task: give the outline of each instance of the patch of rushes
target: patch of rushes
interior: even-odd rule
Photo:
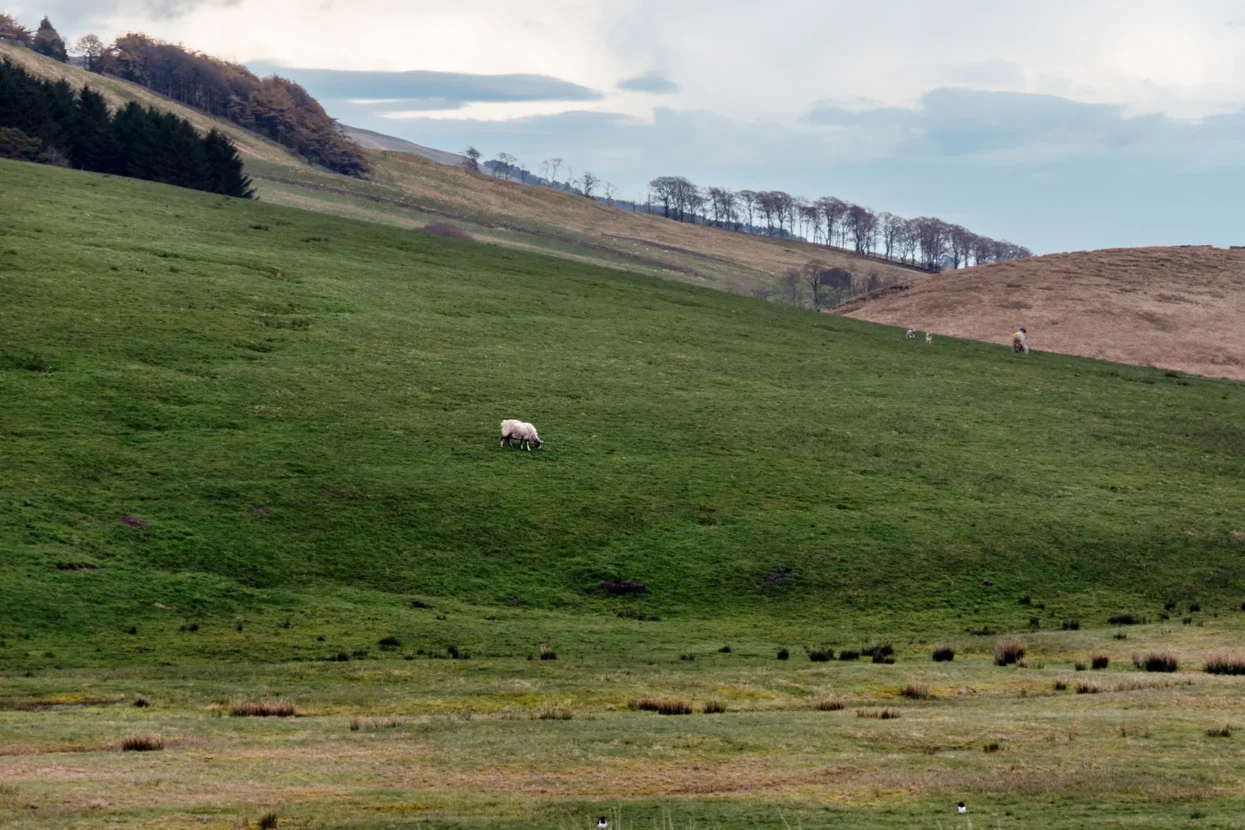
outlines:
[[[1017,663],[1025,656],[1027,647],[1024,641],[1014,637],[1008,637],[996,641],[994,649],[994,663],[999,666],[1005,666]]]
[[[818,711],[840,711],[846,708],[843,700],[834,696],[824,696],[815,700],[813,704],[814,709]]]
[[[703,714],[721,714],[726,712],[727,710],[725,703],[718,700],[709,700],[704,702],[703,707]]]
[[[144,732],[129,736],[123,739],[120,746],[122,751],[133,751],[137,752],[154,751],[162,751],[165,747],[165,739],[156,733]]]
[[[899,691],[899,695],[906,698],[914,700],[933,700],[934,696],[928,684],[911,682],[903,686]]]
[[[649,711],[664,715],[688,715],[693,713],[693,705],[688,701],[675,698],[651,698],[640,698],[629,701],[628,708],[632,710]]]
[[[293,702],[287,699],[281,699],[274,701],[258,701],[234,700],[230,702],[228,711],[231,717],[291,717],[296,715],[296,708]]]
[[[1179,667],[1178,660],[1175,655],[1169,652],[1149,652],[1134,656],[1133,661],[1136,668],[1149,672],[1176,672]]]
[[[1104,670],[1108,668],[1110,661],[1109,656],[1103,653],[1096,653],[1091,656],[1091,661],[1090,665],[1093,670]]]
[[[900,713],[897,709],[882,707],[884,708],[864,708],[855,710],[857,718],[878,719],[883,720],[896,719],[900,717]]]
[[[351,731],[369,731],[381,729],[390,729],[399,727],[403,724],[402,719],[397,716],[390,716],[378,718],[367,718],[353,717],[348,724]]]
[[[542,707],[538,715],[538,720],[549,720],[566,721],[573,719],[573,713],[569,708],[549,705]]]
[[[1230,727],[1226,725],[1220,728],[1214,728],[1208,729],[1206,733],[1208,737],[1221,738],[1227,738],[1231,737],[1232,731]]]
[[[1204,667],[1204,671],[1211,674],[1226,675],[1245,675],[1245,653],[1235,652],[1218,652],[1207,657]]]
[[[952,647],[945,645],[936,645],[933,650],[932,657],[934,662],[950,662],[954,660],[955,655],[955,651]]]

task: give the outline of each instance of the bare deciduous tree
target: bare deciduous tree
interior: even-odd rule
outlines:
[[[545,162],[549,170],[548,178],[551,184],[556,185],[558,172],[563,163],[563,159],[559,157],[554,157]]]
[[[463,167],[472,172],[479,172],[480,167],[479,160],[482,154],[473,146],[468,146],[463,153],[464,157]]]
[[[580,180],[581,188],[585,197],[592,198],[593,192],[601,180],[590,172],[586,170]]]
[[[608,205],[613,206],[618,192],[617,187],[611,183],[603,181],[602,186],[604,196]]]

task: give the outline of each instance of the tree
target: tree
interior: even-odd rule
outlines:
[[[471,172],[479,172],[480,168],[479,160],[482,155],[480,151],[473,146],[469,146],[463,153],[464,157],[463,167]]]
[[[618,190],[616,186],[608,182],[603,182],[602,184],[605,200],[606,198],[607,205],[612,206],[614,205]]]
[[[19,24],[14,18],[6,14],[0,13],[0,41],[8,41],[16,43],[19,45],[29,47],[31,39],[30,32]]]
[[[68,62],[68,54],[63,40],[51,23],[49,19],[45,16],[42,20],[33,41],[33,50],[61,62]]]
[[[878,224],[880,229],[886,259],[891,260],[898,247],[899,240],[904,228],[905,220],[891,212],[884,212],[878,215]]]
[[[518,159],[514,155],[507,153],[499,153],[497,159],[501,165],[503,173],[509,181],[518,165]]]
[[[949,226],[949,231],[947,235],[947,249],[955,269],[960,268],[962,263],[967,266],[970,253],[975,243],[976,235],[964,227],[957,225]]]
[[[851,205],[847,212],[846,223],[854,242],[855,253],[863,255],[872,251],[876,241],[877,219],[875,214],[867,208],[857,205]]]
[[[757,199],[758,195],[755,191],[749,190],[741,190],[738,194],[739,201],[743,206],[747,214],[747,232],[752,233],[754,226],[754,219],[757,206]]]
[[[949,226],[941,220],[933,217],[924,217],[914,220],[916,235],[921,254],[922,263],[927,269],[936,271],[941,268],[942,261],[948,242]]]
[[[93,34],[89,34],[77,40],[73,52],[74,56],[82,58],[86,69],[91,72],[97,73],[102,72],[103,57],[106,51],[105,45],[101,39]]]
[[[800,268],[790,268],[784,274],[781,280],[781,284],[783,289],[783,299],[790,305],[797,308],[802,306],[801,282],[803,278]]]
[[[254,193],[251,180],[243,171],[243,162],[230,139],[214,128],[204,140],[206,177],[204,190],[238,198],[252,198]]]
[[[821,288],[823,284],[823,275],[827,270],[827,265],[821,260],[811,260],[800,269],[801,279],[810,286],[814,310],[820,310],[822,306]]]
[[[816,203],[821,210],[826,222],[826,232],[827,244],[831,246],[835,245],[836,234],[843,235],[842,221],[848,209],[847,204],[841,200],[831,197],[824,197]],[[844,243],[840,238],[839,247],[843,247]]]
[[[554,157],[546,161],[549,171],[549,180],[552,185],[556,185],[558,171],[563,163],[563,159],[559,157]]]
[[[593,191],[600,183],[600,179],[590,172],[585,171],[580,181],[584,197],[592,198]]]

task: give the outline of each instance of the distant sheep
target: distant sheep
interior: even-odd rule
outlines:
[[[533,444],[538,450],[541,446],[542,442],[538,435],[535,427],[529,423],[512,419],[508,419],[501,422],[501,438],[500,447],[509,447],[512,439],[518,440],[520,449],[526,449],[530,451]]]
[[[1013,334],[1012,347],[1014,353],[1019,354],[1029,354],[1029,347],[1027,343],[1027,330],[1023,327]]]
[[[916,337],[916,330],[911,328],[906,331],[906,340],[914,340]]]
[[[925,343],[928,345],[932,344],[933,338],[933,333],[927,331],[925,334]]]

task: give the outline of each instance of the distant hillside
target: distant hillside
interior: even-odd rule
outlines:
[[[1014,329],[1027,327],[1032,348],[1245,381],[1245,250],[1204,247],[1157,247],[1059,254],[910,279],[901,284],[851,301],[837,310],[846,316],[1007,345]]]
[[[466,159],[463,155],[427,147],[399,138],[364,129],[341,124],[340,128],[347,138],[366,149],[380,151],[390,151],[417,155],[441,164],[454,166],[461,165]]]
[[[860,288],[872,281],[888,284],[912,276],[910,269],[795,240],[736,233],[634,213],[555,188],[530,186],[464,170],[452,160],[448,163],[430,160],[438,151],[411,143],[405,151],[362,150],[373,173],[367,181],[316,168],[283,147],[229,121],[213,117],[118,78],[90,73],[10,44],[0,43],[0,53],[42,79],[65,80],[76,89],[88,86],[101,92],[114,110],[131,101],[163,109],[188,120],[204,133],[216,128],[230,137],[247,160],[247,171],[254,179],[261,200],[409,228],[435,224],[454,224],[482,242],[539,251],[575,261],[598,263],[760,297],[779,292],[779,276],[816,258],[851,272]],[[372,133],[371,142],[401,140]]]

